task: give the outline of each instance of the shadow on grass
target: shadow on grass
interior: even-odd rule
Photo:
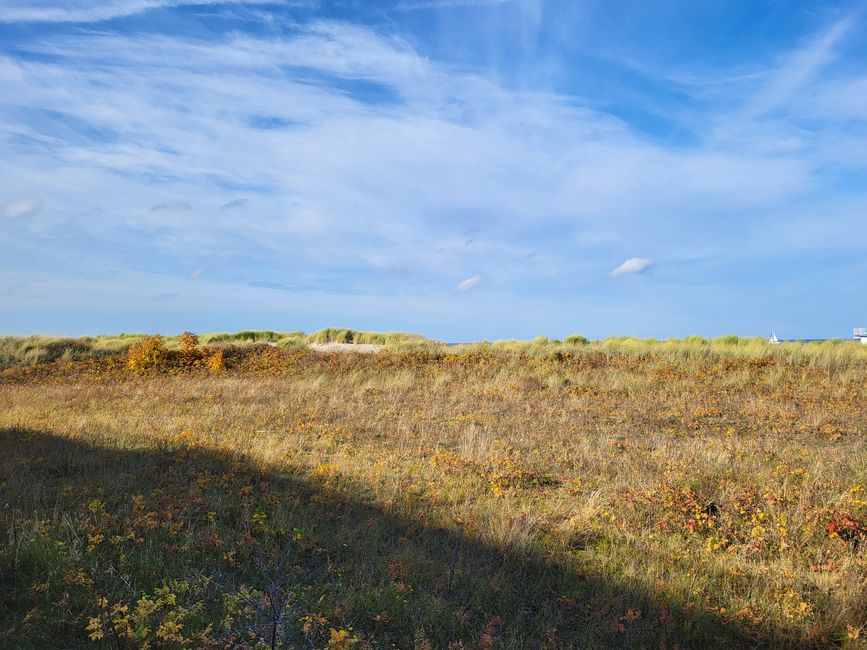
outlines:
[[[325,647],[332,629],[361,637],[358,647],[511,648],[576,647],[782,647],[799,645],[797,639],[742,629],[707,612],[685,609],[639,587],[581,573],[545,558],[539,550],[499,550],[460,529],[438,525],[432,516],[410,518],[391,513],[363,496],[364,489],[328,475],[308,478],[254,464],[248,459],[196,447],[118,449],[109,441],[84,442],[33,430],[0,429],[0,531],[3,540],[0,549],[0,647],[67,647],[89,643],[85,629],[103,595],[109,603],[131,603],[174,580],[207,586],[206,590],[178,590],[180,600],[199,598],[195,616],[183,620],[192,646],[208,646],[205,635],[192,635],[212,623],[214,647],[252,647],[246,632],[269,640],[261,621],[245,624],[226,614],[226,595],[243,594],[243,586],[286,598],[285,615],[280,621],[288,647]],[[108,635],[101,642],[118,647],[137,647],[138,643]]]

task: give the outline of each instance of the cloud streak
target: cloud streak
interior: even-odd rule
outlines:
[[[38,199],[28,198],[14,199],[6,202],[0,205],[0,215],[9,219],[15,219],[33,216],[41,209],[42,205]]]
[[[492,5],[509,4],[516,2],[518,0],[421,0],[413,1],[399,2],[394,8],[398,11],[402,11],[433,10],[445,8],[480,7]]]
[[[856,23],[856,14],[849,14],[832,23],[829,27],[813,37],[803,46],[788,55],[780,66],[770,74],[769,81],[760,92],[750,100],[744,110],[743,117],[756,118],[773,111],[812,79],[835,58],[835,50],[841,42],[853,29]]]
[[[471,277],[464,280],[457,285],[457,291],[464,293],[468,292],[478,287],[481,283],[481,277],[477,275],[472,277]]]
[[[62,23],[86,23],[99,22],[115,18],[129,16],[153,9],[164,7],[198,6],[228,4],[285,4],[296,6],[302,3],[290,3],[277,0],[85,0],[72,3],[33,2],[32,0],[0,0],[0,23],[28,22],[35,23],[43,22]]]

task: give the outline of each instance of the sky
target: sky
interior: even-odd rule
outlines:
[[[753,0],[400,0],[367,1],[0,0],[0,333],[214,332],[244,329],[313,330],[328,326],[416,332],[447,341],[566,336],[770,335],[772,327],[780,337],[849,337],[854,326],[867,326],[867,7],[864,2]]]

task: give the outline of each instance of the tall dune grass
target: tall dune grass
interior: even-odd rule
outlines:
[[[711,339],[696,336],[661,340],[622,336],[592,341],[580,335],[572,335],[561,341],[542,336],[529,341],[509,340],[463,344],[452,346],[414,334],[395,332],[375,332],[338,328],[326,328],[310,334],[299,331],[246,330],[234,333],[207,333],[199,337],[202,344],[213,347],[254,345],[266,343],[281,348],[297,348],[313,343],[357,343],[385,345],[397,349],[452,351],[476,351],[493,350],[519,352],[534,356],[591,354],[595,353],[652,355],[676,362],[696,358],[746,358],[767,356],[789,362],[827,368],[844,368],[867,358],[867,347],[851,340],[834,340],[804,343],[794,342],[775,345],[760,337],[743,338],[732,335]],[[80,360],[114,354],[125,354],[132,343],[147,335],[141,334],[119,334],[76,338],[36,335],[24,337],[8,336],[0,337],[0,369],[43,362]],[[179,335],[163,337],[169,350],[179,347]]]

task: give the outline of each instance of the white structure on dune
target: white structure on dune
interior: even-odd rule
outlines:
[[[788,339],[782,340],[777,337],[776,333],[772,328],[772,335],[767,341],[772,344],[780,344],[784,342],[802,342],[802,343],[823,341],[830,340],[841,340],[839,339]],[[853,339],[863,344],[867,345],[867,327],[853,328]]]

